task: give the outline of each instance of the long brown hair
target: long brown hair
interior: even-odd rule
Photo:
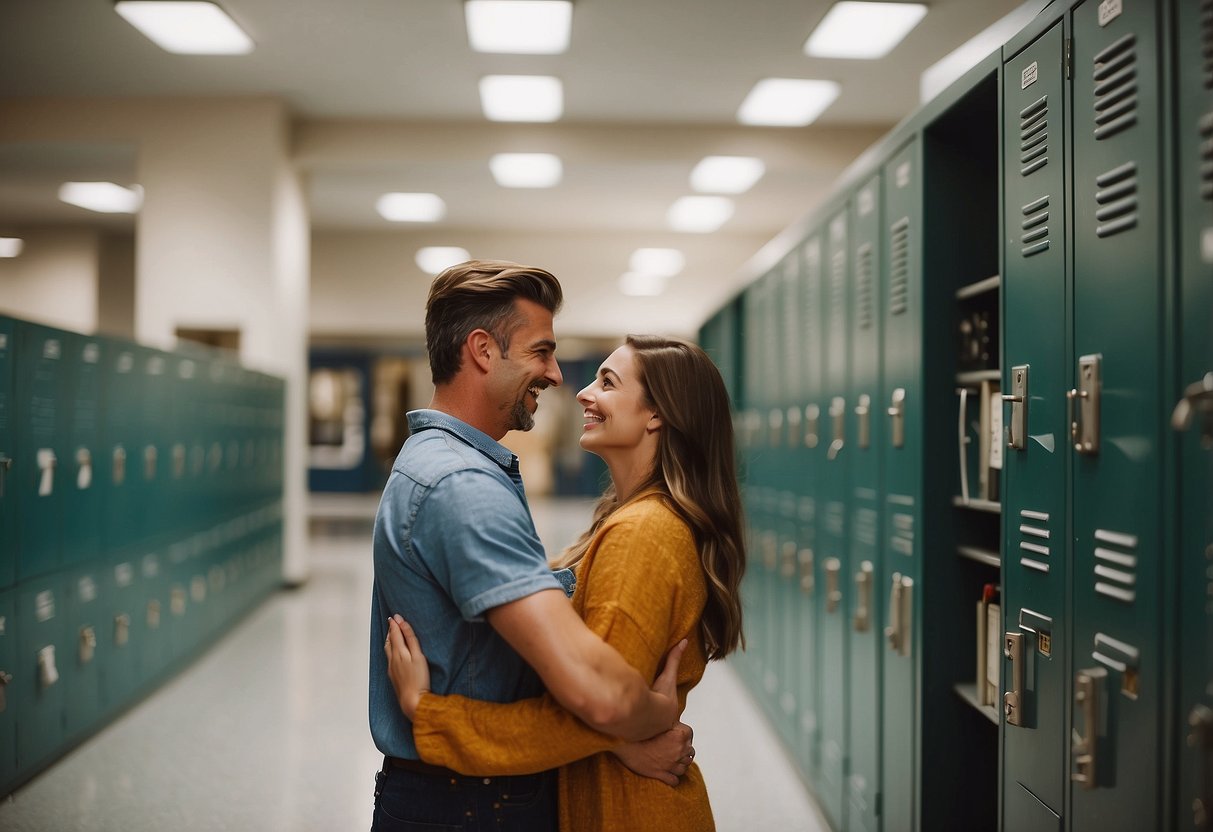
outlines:
[[[708,599],[699,624],[707,659],[722,659],[744,642],[739,588],[746,562],[741,500],[737,481],[732,422],[727,391],[718,370],[704,351],[690,342],[656,336],[634,335],[626,337],[626,344],[632,348],[647,402],[662,416],[654,471],[639,490],[655,489],[667,495],[675,512],[691,527],[706,580]],[[601,524],[620,506],[612,484],[597,503],[590,528],[559,557],[560,567],[579,564]]]

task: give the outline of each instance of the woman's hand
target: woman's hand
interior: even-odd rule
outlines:
[[[693,732],[690,726],[680,722],[673,728],[646,741],[624,744],[611,750],[623,765],[636,774],[663,782],[671,786],[677,786],[680,778],[685,774],[694,759],[695,751],[692,745]]]
[[[388,674],[402,711],[409,719],[413,719],[423,693],[429,693],[430,678],[427,661],[421,650],[419,642],[411,626],[398,614],[388,620],[388,634],[384,647],[388,665]]]

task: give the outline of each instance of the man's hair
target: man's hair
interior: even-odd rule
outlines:
[[[531,301],[555,314],[562,304],[563,296],[559,281],[546,270],[504,261],[484,261],[472,260],[447,268],[432,281],[427,302],[425,319],[426,343],[433,383],[437,385],[450,381],[460,370],[463,344],[474,330],[483,329],[491,334],[503,353],[508,352],[510,337],[522,320],[514,302],[520,298]]]

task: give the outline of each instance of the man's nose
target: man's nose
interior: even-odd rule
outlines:
[[[545,375],[551,386],[559,386],[563,381],[563,376],[558,362],[553,358],[549,371]]]

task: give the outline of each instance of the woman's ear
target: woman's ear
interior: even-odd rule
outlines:
[[[653,412],[646,426],[646,430],[650,432],[655,432],[662,428],[662,421],[660,416],[657,412]]]

